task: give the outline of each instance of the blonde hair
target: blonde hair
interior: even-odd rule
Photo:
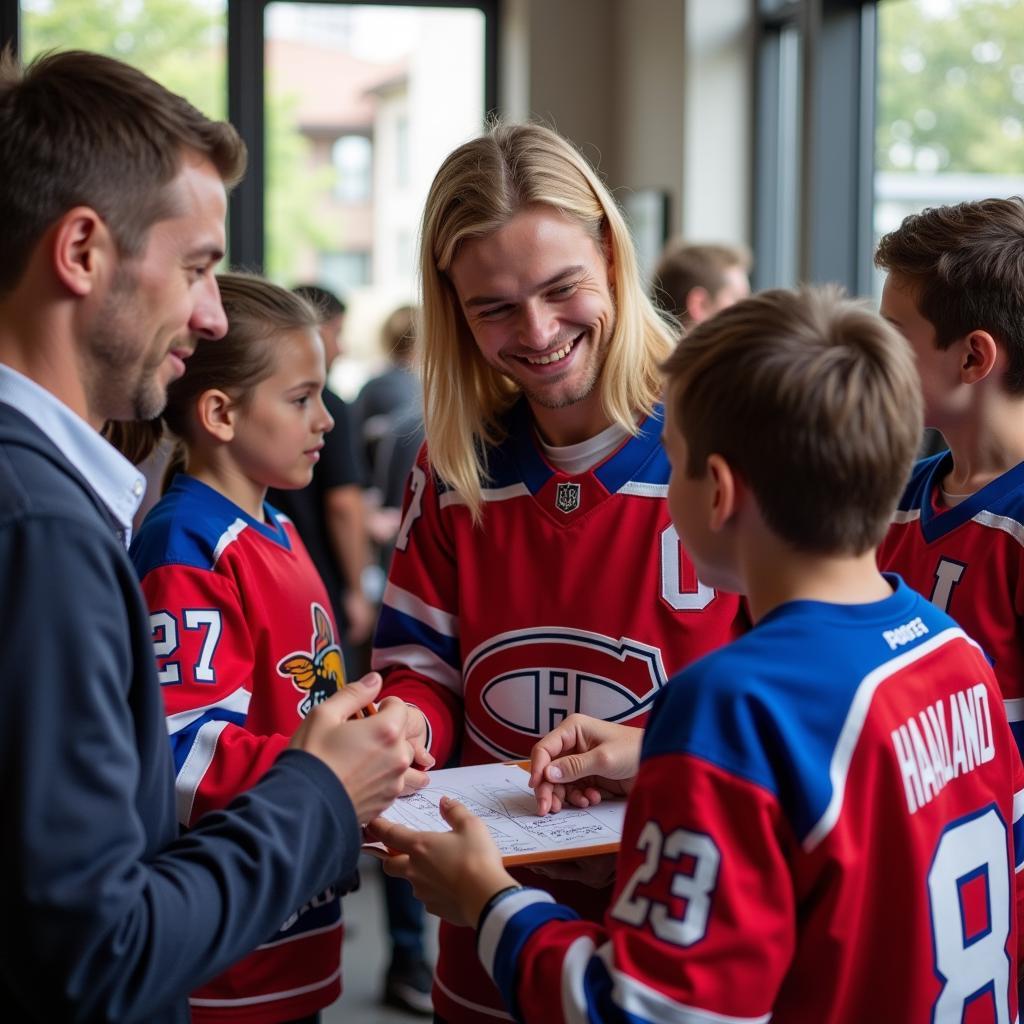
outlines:
[[[722,311],[687,334],[665,365],[671,429],[679,429],[688,447],[687,476],[703,478],[709,454],[719,453],[748,484],[769,527],[795,549],[825,555],[861,554],[881,542],[913,464],[922,433],[922,403],[919,380],[910,347],[894,328],[859,304],[843,298],[839,288],[766,291]]]
[[[500,416],[517,398],[520,388],[488,365],[477,349],[447,274],[463,242],[496,232],[529,205],[543,204],[580,223],[599,247],[607,238],[612,258],[616,321],[599,385],[603,408],[610,419],[636,434],[638,418],[651,412],[660,395],[659,365],[672,349],[674,331],[645,294],[627,225],[608,191],[582,155],[565,139],[541,125],[496,123],[481,137],[456,148],[445,160],[432,183],[424,214],[421,247],[421,269],[423,300],[420,345],[425,398],[424,419],[431,467],[466,503],[476,524],[482,520],[482,484],[487,478],[486,447],[502,440]]]

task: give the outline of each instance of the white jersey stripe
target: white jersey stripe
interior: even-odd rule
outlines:
[[[391,667],[405,667],[426,676],[460,696],[462,692],[462,676],[458,671],[427,648],[420,645],[409,644],[374,649],[371,662],[373,670],[382,672]]]
[[[518,483],[499,488],[483,488],[481,494],[484,502],[499,502],[519,497],[530,496],[530,491],[524,483]],[[455,491],[445,491],[439,497],[439,507],[443,509],[452,505],[466,505],[465,500]]]
[[[215,547],[211,569],[215,568],[220,557],[230,544],[234,542],[241,534],[245,530],[247,525],[244,520],[239,518],[234,521],[224,532],[219,539]]]
[[[447,998],[458,1004],[471,1010],[476,1014],[504,1021],[511,1021],[515,1019],[509,1014],[474,1002],[456,994],[446,987],[435,972],[434,982]]]
[[[1003,701],[1005,712],[1009,722],[1019,722],[1024,721],[1024,698],[1017,698],[1013,699],[1008,699]]]
[[[651,1024],[767,1024],[771,1018],[771,1012],[755,1017],[739,1017],[721,1014],[680,1003],[635,978],[629,976],[615,967],[611,943],[605,943],[594,954],[603,961],[613,982],[612,999],[622,1010]]]
[[[1013,803],[1013,823],[1018,822],[1024,815],[1024,790],[1015,793]]]
[[[588,1024],[589,1017],[583,983],[587,967],[596,949],[591,937],[583,936],[571,943],[564,955],[562,966],[561,1008],[566,1024]]]
[[[983,510],[977,513],[972,520],[978,524],[1000,530],[1008,534],[1021,545],[1024,546],[1024,525],[1014,519]]]
[[[627,481],[617,492],[618,494],[639,497],[662,498],[666,497],[668,492],[668,484],[649,483],[638,481]]]
[[[215,721],[204,724],[198,731],[189,752],[175,781],[175,803],[179,822],[184,825],[189,825],[195,798],[200,784],[214,757],[220,736],[228,723],[224,721]]]
[[[457,617],[425,602],[414,594],[389,581],[384,591],[383,604],[419,620],[441,634],[454,638],[458,636],[458,621]]]
[[[953,627],[942,631],[916,647],[883,663],[861,680],[851,703],[832,755],[829,771],[832,792],[829,803],[821,817],[803,840],[803,848],[809,853],[828,835],[838,819],[843,801],[848,770],[876,690],[887,679],[904,668],[952,640],[961,638],[978,647],[961,629]]]
[[[533,904],[546,903],[551,904],[555,902],[551,895],[533,888],[526,888],[504,897],[489,911],[479,932],[477,943],[478,955],[489,976],[493,978],[497,948],[502,934],[509,920],[522,909]]]
[[[216,702],[167,716],[166,723],[168,734],[172,736],[186,728],[209,711],[219,709],[247,716],[252,696],[251,692],[243,688],[239,688],[224,698]]]
[[[891,522],[901,524],[913,522],[920,518],[920,509],[901,510],[897,509],[892,518]]]
[[[317,982],[287,990],[243,998],[231,999],[215,999],[190,997],[189,1004],[195,1006],[220,1007],[254,1005],[285,999],[321,989],[333,983],[341,974],[341,965],[327,977]]]

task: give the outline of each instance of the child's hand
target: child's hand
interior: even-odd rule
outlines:
[[[452,828],[451,832],[418,832],[380,818],[368,823],[367,832],[372,839],[383,842],[395,854],[383,861],[385,873],[407,879],[428,911],[456,925],[476,927],[482,909],[494,894],[517,883],[503,867],[500,854],[483,823],[463,805],[444,796],[440,804],[441,815]]]
[[[436,761],[426,748],[427,726],[425,717],[420,710],[411,705],[407,705],[397,697],[387,697],[380,704],[381,711],[396,702],[402,703],[406,710],[406,727],[405,738],[409,748],[412,765],[406,776],[403,785],[402,795],[408,795],[422,788],[428,781],[423,771],[433,767]]]
[[[557,812],[566,804],[582,808],[600,803],[602,795],[621,796],[628,794],[638,773],[643,730],[608,722],[579,714],[572,714],[534,746],[531,752],[530,786],[535,790],[538,812],[542,816],[550,811]]]

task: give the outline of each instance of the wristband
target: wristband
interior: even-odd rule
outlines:
[[[506,887],[493,894],[486,903],[480,913],[477,924],[477,931],[479,931],[488,915],[498,903],[517,892],[525,888],[520,884],[515,884]]]

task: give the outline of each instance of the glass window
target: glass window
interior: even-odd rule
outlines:
[[[21,50],[25,61],[49,49],[86,49],[114,57],[140,68],[174,92],[184,96],[208,116],[219,119],[226,117],[226,0],[108,0],[103,4],[92,0],[21,0]]]
[[[267,4],[265,15],[266,117],[266,273],[285,285],[329,275],[348,305],[343,348],[351,359],[373,358],[382,319],[397,305],[413,301],[416,293],[415,244],[427,191],[440,162],[454,147],[481,131],[484,114],[484,12],[476,8],[412,7],[349,3],[311,4],[280,0]]]
[[[337,177],[334,192],[335,196],[343,202],[356,203],[367,202],[370,198],[372,182],[372,142],[367,136],[351,134],[339,136],[332,148],[332,158]]]
[[[1024,20],[1022,0],[883,0],[878,9],[878,73],[877,78],[874,239],[897,226],[906,215],[931,206],[995,196],[1007,196],[1024,192]],[[875,292],[880,293],[880,275],[876,275]]]

